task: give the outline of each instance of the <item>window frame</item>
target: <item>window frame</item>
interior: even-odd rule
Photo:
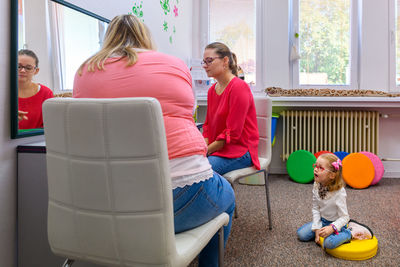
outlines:
[[[299,60],[290,61],[290,51],[289,54],[290,76],[290,82],[291,88],[314,88],[319,89],[323,88],[336,89],[359,89],[359,61],[360,25],[359,14],[360,12],[358,0],[351,0],[350,13],[350,18],[351,22],[350,31],[350,37],[351,41],[350,50],[350,84],[338,85],[301,85],[299,82]],[[289,25],[290,25],[289,34],[289,49],[291,49],[293,45],[297,48],[299,47],[299,38],[295,38],[295,34],[299,32],[299,20],[300,0],[292,0],[290,4]]]
[[[253,92],[260,92],[264,90],[264,84],[265,80],[264,78],[265,64],[262,62],[266,62],[265,55],[263,51],[265,40],[265,34],[263,34],[264,28],[263,26],[265,22],[264,16],[265,12],[265,7],[266,5],[264,0],[253,0],[255,3],[256,20],[255,34],[256,42],[255,46],[256,48],[256,69],[255,88],[253,88]],[[200,40],[201,46],[196,48],[200,51],[198,51],[198,55],[202,58],[203,52],[206,45],[210,43],[210,16],[209,18],[210,10],[210,0],[205,1],[201,1],[198,6],[201,15],[199,19],[200,21],[196,32],[194,28],[194,35],[197,31],[201,34],[198,35],[201,36]],[[193,52],[196,54],[196,51]]]
[[[82,14],[97,20],[98,26],[100,31],[99,36],[99,46],[102,47],[102,37],[104,37],[107,27],[102,27],[102,24],[109,24],[110,20],[65,2],[62,0],[53,0],[48,2],[49,32],[51,47],[51,63],[53,67],[52,75],[54,85],[53,89],[53,93],[56,94],[72,92],[73,88],[66,88],[66,65],[65,67],[66,59],[65,48],[64,28],[63,24],[64,8],[68,8]]]
[[[396,79],[396,67],[397,64],[396,59],[396,5],[396,0],[389,0],[389,12],[388,16],[389,36],[389,78],[388,76],[389,82],[389,92],[392,91],[400,91],[400,84],[398,85],[397,86]]]

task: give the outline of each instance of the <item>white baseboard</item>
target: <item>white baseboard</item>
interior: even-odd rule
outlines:
[[[381,178],[400,178],[400,172],[398,171],[385,171],[383,177]]]

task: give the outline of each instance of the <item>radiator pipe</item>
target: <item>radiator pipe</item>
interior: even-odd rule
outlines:
[[[387,119],[385,118],[394,117],[400,117],[400,114],[380,114],[381,117]]]

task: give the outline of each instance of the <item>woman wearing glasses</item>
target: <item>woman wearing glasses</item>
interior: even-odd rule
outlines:
[[[74,83],[73,96],[80,98],[152,97],[161,103],[166,133],[173,198],[174,214],[174,226],[177,233],[194,228],[214,218],[223,212],[227,212],[230,217],[230,223],[224,227],[224,238],[226,243],[229,234],[235,202],[233,189],[225,179],[213,171],[206,157],[207,146],[193,119],[194,95],[192,89],[192,78],[189,70],[183,61],[173,56],[155,51],[151,37],[145,25],[136,17],[132,15],[121,15],[114,18],[109,24],[101,50],[82,64],[75,77]],[[218,260],[218,235],[215,235],[199,255],[199,266],[217,266]]]
[[[259,134],[257,124],[255,105],[252,93],[247,83],[237,77],[238,73],[237,66],[234,55],[224,43],[215,42],[206,46],[204,53],[202,65],[209,77],[213,77],[217,82],[210,87],[207,98],[207,112],[205,122],[203,126],[203,136],[208,146],[208,158],[213,170],[222,175],[233,170],[254,166],[259,170],[258,150]]]
[[[40,71],[38,66],[39,62],[37,55],[32,51],[27,49],[23,49],[18,51],[18,109],[19,129],[43,128],[42,107],[42,103],[47,99],[53,97],[53,92],[47,87],[41,84],[32,81],[33,77]]]

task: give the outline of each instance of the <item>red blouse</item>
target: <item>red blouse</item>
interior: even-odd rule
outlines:
[[[49,98],[53,98],[53,92],[47,87],[41,84],[40,85],[40,90],[34,95],[30,97],[26,98],[18,98],[18,110],[28,112],[27,116],[29,120],[19,120],[19,129],[43,128],[42,106],[43,102]]]
[[[203,126],[203,134],[204,138],[208,138],[210,144],[216,140],[225,140],[225,146],[221,149],[211,154],[214,156],[219,156],[229,158],[237,158],[242,156],[249,150],[254,166],[260,170],[260,164],[258,158],[258,149],[259,135],[257,123],[256,112],[253,96],[249,86],[241,79],[235,77],[229,83],[221,95],[218,95],[215,90],[215,84],[210,87],[207,98],[207,112],[205,122]]]

